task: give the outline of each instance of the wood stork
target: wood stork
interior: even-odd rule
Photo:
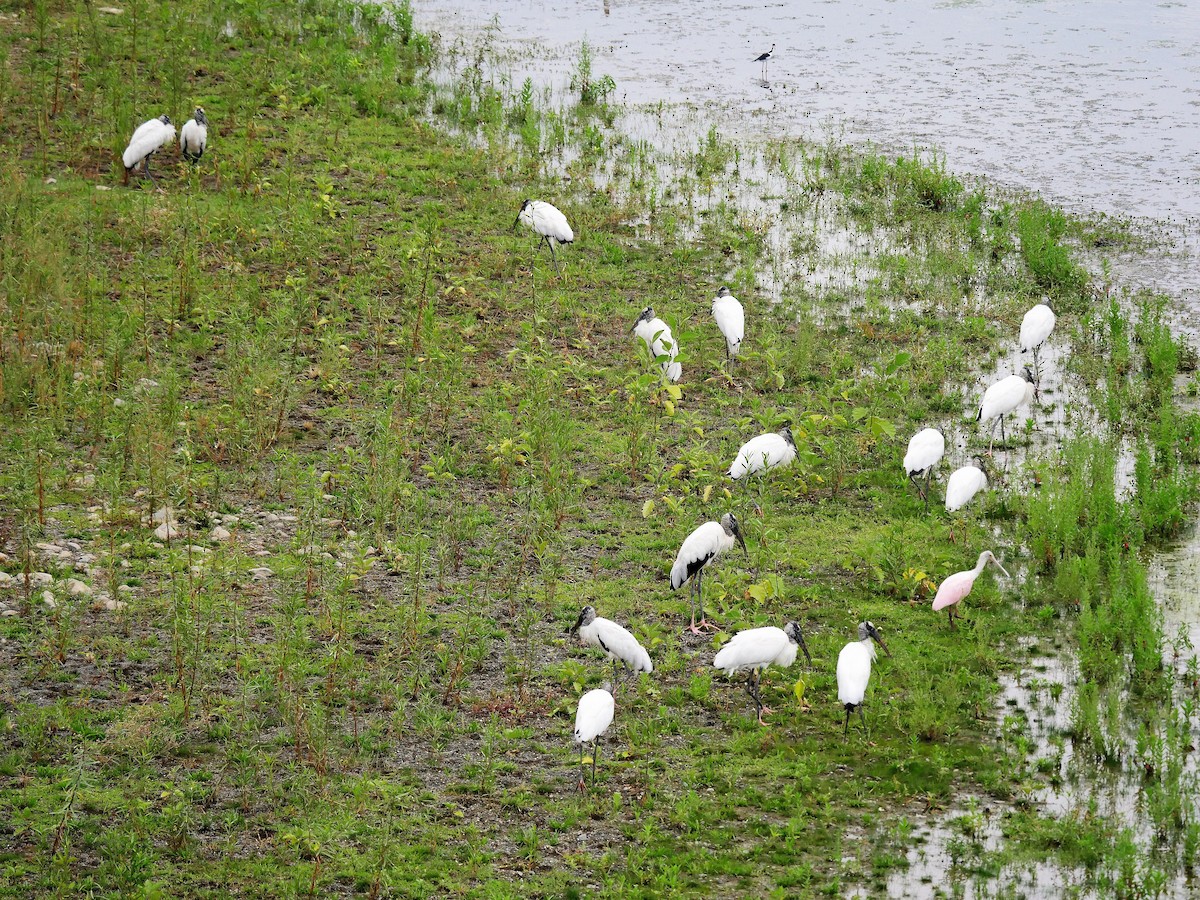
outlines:
[[[785,426],[779,432],[760,435],[743,444],[729,470],[729,476],[735,480],[750,476],[776,468],[785,468],[795,460],[797,453],[790,427]]]
[[[681,365],[675,361],[678,349],[670,328],[664,321],[656,316],[652,307],[648,306],[641,313],[631,329],[631,333],[636,333],[645,343],[650,354],[656,361],[660,361],[663,374],[671,382],[679,381],[682,373]]]
[[[617,663],[621,662],[632,675],[640,672],[653,673],[653,665],[648,653],[631,633],[621,625],[609,619],[597,616],[595,608],[589,605],[582,609],[570,633],[577,634],[584,644],[600,648],[613,663],[614,686],[619,686]]]
[[[1048,338],[1056,323],[1056,317],[1050,306],[1044,302],[1033,307],[1023,317],[1019,339],[1021,353],[1032,351],[1035,365],[1035,371],[1038,383],[1040,386],[1040,364],[1039,353],[1040,347]]]
[[[613,695],[607,686],[589,691],[581,697],[577,710],[574,732],[574,742],[580,744],[580,775],[578,786],[580,791],[584,790],[584,745],[590,741],[593,745],[592,768],[592,782],[594,786],[596,765],[601,737],[608,729],[613,721],[615,710],[615,703]]]
[[[537,233],[550,249],[556,271],[560,271],[556,253],[556,245],[567,244],[574,242],[574,234],[564,214],[556,207],[545,201],[525,199],[513,224],[514,229],[521,222]]]
[[[129,173],[135,169],[139,163],[143,164],[145,173],[156,186],[156,183],[149,168],[149,157],[163,146],[175,138],[176,130],[169,117],[165,114],[157,118],[149,120],[139,125],[133,134],[127,147],[122,154],[122,160],[125,170],[125,181],[128,181]]]
[[[877,641],[890,658],[890,652],[875,626],[868,620],[858,625],[858,640],[845,645],[839,655],[836,672],[839,702],[843,704],[846,711],[844,735],[848,733],[849,718],[854,709],[858,707],[865,734],[869,735],[862,707],[871,672],[872,663],[877,656],[873,641]]]
[[[929,505],[929,493],[933,469],[942,458],[945,451],[945,437],[937,428],[925,428],[911,438],[903,462],[905,471],[910,481],[916,488],[920,497],[925,501],[926,511]],[[923,475],[925,483],[923,490],[919,480]]]
[[[732,513],[726,513],[719,522],[713,521],[702,524],[683,541],[671,571],[671,587],[675,591],[690,579],[692,583],[690,594],[692,608],[690,630],[695,634],[699,634],[701,628],[717,629],[704,619],[702,601],[702,580],[704,568],[723,551],[730,549],[736,542],[748,554],[738,521]],[[696,621],[697,606],[700,613],[700,623]]]
[[[971,592],[974,583],[990,560],[1006,577],[1010,576],[991,551],[987,550],[980,554],[976,566],[972,569],[955,573],[949,576],[943,581],[934,598],[932,606],[934,611],[947,610],[951,627],[954,628],[954,607]]]
[[[721,287],[712,303],[712,314],[721,333],[726,340],[727,359],[731,367],[739,353],[745,330],[745,321],[744,310],[739,300],[730,293],[727,287]]]
[[[738,632],[715,656],[713,666],[732,676],[747,669],[750,673],[746,687],[757,708],[759,725],[766,725],[762,716],[773,711],[762,703],[759,691],[761,671],[772,664],[785,668],[790,667],[796,658],[797,648],[803,651],[811,666],[812,661],[800,628],[795,622],[788,622],[782,630],[773,626],[754,628]]]
[[[776,44],[773,43],[770,49],[756,57],[754,61],[762,63],[762,81],[766,80],[767,65],[773,54]]]
[[[194,164],[199,161],[206,149],[208,121],[204,109],[199,106],[195,108],[194,117],[188,120],[181,129],[179,139],[181,152],[184,157]]]
[[[953,472],[947,481],[945,501],[945,507],[947,511],[953,513],[964,507],[979,492],[987,488],[987,477],[983,467],[983,461],[978,459],[979,465],[969,465],[961,467]],[[954,542],[953,527],[950,536],[951,542]]]
[[[1034,390],[1034,376],[1027,365],[1020,374],[1011,375],[990,386],[985,393],[977,417],[977,421],[987,422],[995,419],[999,420],[1003,444],[1006,440],[1004,426],[1004,417],[1019,407],[1028,404],[1032,401]],[[992,423],[988,454],[992,453],[996,424]]]

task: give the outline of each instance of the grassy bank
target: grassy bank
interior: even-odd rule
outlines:
[[[1019,801],[1051,769],[991,716],[999,676],[1032,652],[1018,638],[1080,643],[1085,679],[1073,743],[1116,748],[1103,697],[1135,691],[1149,733],[1166,734],[1177,686],[1155,661],[1162,640],[1139,568],[1139,548],[1174,533],[1194,492],[1195,417],[1174,410],[1175,379],[1189,352],[1162,328],[1155,302],[1109,305],[1068,249],[1110,240],[1033,201],[1003,202],[967,188],[935,161],[786,143],[763,151],[798,260],[821,261],[812,223],[828,213],[881,243],[853,263],[861,278],[820,293],[798,277],[775,306],[755,299],[769,252],[764,228],[714,187],[740,176],[740,153],[710,131],[684,159],[664,160],[620,134],[606,81],[582,58],[571,105],[547,108],[532,90],[492,79],[484,56],[463,62],[452,85],[434,87],[435,40],[413,31],[408,10],[329,2],[139,2],[112,13],[84,3],[6,5],[0,23],[0,569],[0,703],[0,896],[429,896],[837,894],[856,882],[879,892],[912,843],[907,821],[967,794]],[[1090,393],[1055,399],[1102,436],[994,474],[999,489],[959,523],[922,509],[899,464],[912,432],[935,423],[953,434],[946,472],[983,445],[967,420],[977,377],[1010,356],[1022,312],[1049,293],[1074,344],[1069,368]],[[655,657],[655,675],[623,691],[596,787],[579,796],[570,736],[576,699],[608,672],[563,633],[585,602],[629,626]],[[773,727],[759,728],[740,687],[713,676],[711,654],[735,629],[800,621],[815,663],[766,678]],[[676,550],[691,528],[732,508],[745,523],[750,554],[722,559],[708,585],[707,610],[727,631],[700,639],[681,633],[688,606],[665,579]],[[118,156],[135,125],[164,111],[181,123],[198,103],[208,111],[212,152],[194,169],[171,158],[157,162],[159,190],[122,187]],[[879,625],[894,655],[877,666],[867,703],[872,736],[843,738],[833,668],[861,618]],[[1062,825],[1027,812],[1013,818],[1004,858],[1050,847],[1103,883],[1123,883],[1119,824],[1100,822],[1092,858],[1058,838]],[[1028,575],[1009,584],[984,576],[968,600],[969,623],[954,633],[927,609],[929,587],[993,544]],[[733,491],[723,473],[743,440],[791,421],[801,460],[761,490]],[[544,197],[564,209],[579,235],[559,276],[528,232],[510,229],[523,197]],[[651,302],[679,339],[684,380],[668,387],[627,330]],[[707,303],[726,280],[748,306],[744,359],[730,377]],[[1178,777],[1164,782],[1164,833],[1195,836]],[[1134,497],[1117,496],[1114,447],[1137,439]],[[167,505],[175,521],[160,538],[152,515]],[[1015,441],[1039,453],[1033,423]],[[1174,723],[1172,757],[1190,726]]]

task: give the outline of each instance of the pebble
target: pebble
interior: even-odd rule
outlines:
[[[230,540],[232,536],[231,532],[221,526],[217,526],[212,529],[209,536],[211,541],[218,542],[222,542]]]
[[[123,407],[126,405],[125,401],[121,398],[114,398],[113,403],[114,407]]]
[[[32,587],[40,587],[52,584],[53,578],[49,573],[39,572],[32,572],[28,577],[27,586]],[[19,583],[26,583],[26,576],[22,573],[17,576],[14,580]]]
[[[152,524],[156,525],[165,523],[174,524],[176,520],[172,508],[165,505],[152,514]]]
[[[249,572],[256,580],[265,580],[271,577],[275,574],[271,568],[264,566],[250,569]]]
[[[53,593],[47,590],[43,592],[41,598],[44,605],[50,609],[54,609],[57,607],[57,603],[53,594]]]
[[[93,591],[91,586],[77,579],[67,579],[66,586],[69,595],[74,597],[87,596],[92,595]]]
[[[179,536],[180,532],[171,523],[163,522],[154,532],[155,537],[161,541],[167,541]]]
[[[17,610],[10,609],[6,609],[0,612],[0,617],[13,617],[19,614],[18,613]]]
[[[122,593],[132,593],[136,590],[134,586],[123,584],[118,586],[117,590]]]
[[[101,191],[110,191],[112,187],[105,185],[96,185],[96,190]]]
[[[7,573],[0,570],[0,587],[6,586],[15,579]]]
[[[102,603],[103,608],[108,611],[117,611],[125,608],[127,604],[122,601],[114,600],[110,598],[106,598]]]
[[[51,176],[45,179],[44,184],[49,185],[53,185],[57,183],[57,179]]]

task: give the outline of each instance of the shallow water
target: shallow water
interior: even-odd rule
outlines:
[[[899,150],[936,148],[955,172],[983,175],[1000,184],[1035,193],[1078,213],[1097,212],[1152,220],[1152,232],[1178,242],[1182,252],[1162,252],[1152,261],[1128,258],[1113,260],[1122,276],[1182,299],[1191,313],[1181,325],[1191,333],[1200,321],[1200,268],[1193,259],[1200,237],[1200,5],[1177,2],[1131,3],[1120,0],[913,0],[827,0],[823,2],[755,4],[737,0],[506,0],[417,0],[418,24],[447,38],[476,35],[498,24],[497,40],[529,51],[513,75],[549,84],[565,84],[584,39],[594,48],[593,71],[616,78],[619,100],[632,104],[681,103],[701,108],[729,137],[832,137],[852,143],[870,142]],[[773,43],[778,46],[765,74],[753,58]]]

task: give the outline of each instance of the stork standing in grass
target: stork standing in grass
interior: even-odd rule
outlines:
[[[993,563],[1006,577],[1010,576],[990,550],[986,550],[979,555],[976,566],[972,569],[958,572],[947,577],[940,586],[933,600],[932,607],[934,611],[947,610],[950,623],[952,628],[956,627],[954,623],[955,615],[954,610],[958,603],[970,594],[975,581],[982,572],[988,562]]]
[[[705,567],[720,554],[737,544],[748,554],[738,521],[732,513],[726,513],[719,522],[711,521],[696,528],[683,542],[671,571],[671,588],[677,591],[686,581],[691,580],[690,596],[692,608],[690,630],[697,635],[702,628],[717,629],[705,620],[702,603],[702,580]],[[697,608],[700,614],[700,622],[696,621]]]
[[[947,482],[945,500],[945,507],[948,512],[956,512],[968,504],[977,493],[987,488],[987,477],[983,467],[982,459],[977,458],[978,465],[969,465],[961,467],[953,472]],[[950,541],[954,542],[953,527],[950,534]]]
[[[890,652],[875,626],[868,620],[858,625],[858,640],[848,643],[839,654],[836,672],[839,702],[844,706],[846,713],[844,728],[844,735],[848,733],[848,725],[851,714],[856,707],[859,711],[864,731],[870,737],[862,707],[870,677],[872,665],[877,655],[874,644],[876,640],[890,658]]]
[[[713,665],[731,676],[745,670],[751,672],[747,681],[747,691],[756,704],[759,724],[766,726],[762,716],[773,711],[762,703],[759,690],[762,670],[773,664],[785,668],[790,667],[796,659],[797,649],[802,650],[810,665],[812,661],[799,626],[794,622],[788,622],[783,629],[771,626],[739,631],[716,655]]]
[[[648,306],[641,313],[630,331],[636,334],[644,341],[651,356],[656,360],[661,360],[662,373],[670,382],[678,382],[682,373],[681,365],[675,361],[678,349],[670,328],[662,319],[656,316],[653,307]]]
[[[927,511],[929,504],[929,493],[933,469],[942,458],[945,451],[945,439],[941,431],[935,428],[926,428],[911,437],[903,462],[906,474],[924,501]],[[924,489],[919,482],[923,476],[925,481]]]
[[[602,650],[613,663],[614,687],[621,685],[617,667],[618,660],[632,675],[641,672],[652,673],[653,665],[648,653],[631,633],[618,623],[597,615],[594,607],[588,605],[582,609],[570,633],[577,634],[584,643]]]
[[[1040,386],[1040,367],[1039,350],[1054,329],[1056,322],[1055,314],[1049,305],[1045,303],[1034,305],[1023,317],[1019,339],[1021,353],[1032,351],[1034,360],[1037,385]]]
[[[185,159],[194,164],[198,163],[206,149],[207,139],[208,121],[204,109],[199,106],[195,108],[194,117],[186,122],[180,132],[180,146],[181,152]]]
[[[728,288],[721,287],[712,303],[712,314],[717,325],[726,342],[727,359],[731,368],[739,353],[745,330],[745,321],[744,310],[740,301],[729,292]]]
[[[797,454],[796,447],[790,427],[785,426],[779,432],[760,435],[742,445],[729,470],[729,476],[735,480],[745,477],[748,484],[750,476],[776,468],[785,468],[795,460]]]
[[[574,234],[564,214],[556,207],[545,201],[525,199],[512,227],[522,222],[539,235],[549,248],[556,271],[560,271],[555,246],[574,242]]]
[[[601,688],[589,691],[581,697],[576,714],[574,733],[574,742],[580,744],[580,775],[578,787],[581,792],[585,789],[584,774],[584,744],[589,742],[593,743],[592,766],[592,785],[595,781],[596,763],[599,751],[600,739],[610,726],[613,720],[615,711],[615,701],[607,685]]]
[[[147,176],[157,186],[149,167],[149,158],[166,144],[175,139],[176,130],[169,117],[164,114],[158,118],[149,120],[141,124],[134,132],[127,147],[122,154],[122,160],[125,170],[125,181],[128,182],[129,174],[141,163]]]
[[[1034,376],[1027,365],[1020,374],[1011,375],[990,386],[984,394],[976,421],[986,422],[999,419],[1002,443],[1006,442],[1004,418],[1021,406],[1029,404],[1033,400],[1034,390]],[[996,424],[992,422],[988,456],[992,454]]]

